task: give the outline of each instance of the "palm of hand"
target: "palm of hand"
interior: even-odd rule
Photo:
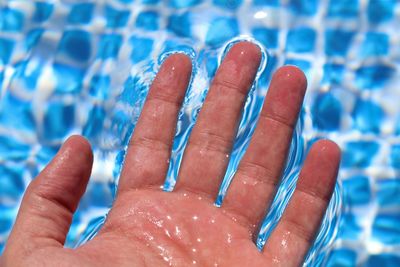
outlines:
[[[160,187],[166,174],[177,115],[190,75],[190,63],[184,55],[174,55],[166,60],[155,80],[130,143],[120,180],[117,198],[107,218],[105,225],[94,239],[74,250],[63,248],[64,240],[74,211],[85,189],[91,168],[92,158],[90,147],[82,137],[73,137],[68,140],[55,158],[29,187],[24,197],[17,220],[0,263],[12,266],[164,266],[299,266],[315,236],[331,195],[337,173],[339,154],[337,147],[330,141],[318,141],[310,151],[300,176],[296,191],[278,226],[272,234],[262,252],[257,249],[253,241],[260,222],[272,200],[283,168],[291,137],[305,90],[305,79],[300,71],[292,67],[281,68],[273,78],[257,128],[248,150],[241,163],[221,208],[214,207],[213,203],[228,162],[228,158],[246,92],[254,78],[260,58],[259,49],[249,43],[240,43],[231,48],[217,74],[187,146],[174,192],[163,192]]]

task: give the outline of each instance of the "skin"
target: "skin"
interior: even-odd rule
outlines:
[[[303,166],[295,192],[280,222],[261,253],[256,247],[253,239],[277,189],[287,155],[293,131],[306,89],[306,78],[300,70],[291,66],[284,66],[274,74],[257,127],[248,149],[230,186],[222,207],[218,208],[213,204],[229,160],[229,156],[246,96],[256,74],[260,62],[261,54],[258,47],[248,42],[242,42],[233,46],[225,58],[216,75],[192,133],[184,155],[176,187],[173,192],[163,192],[161,188],[166,175],[178,114],[191,74],[191,63],[189,58],[181,54],[175,54],[166,59],[153,83],[128,149],[124,166],[120,179],[117,197],[104,226],[94,239],[76,249],[63,248],[72,217],[89,179],[93,160],[90,144],[81,136],[72,136],[66,141],[56,156],[29,186],[24,196],[17,219],[0,262],[2,266],[249,266],[300,266],[313,242],[332,194],[337,174],[341,151],[336,144],[327,140],[318,141],[311,148]]]

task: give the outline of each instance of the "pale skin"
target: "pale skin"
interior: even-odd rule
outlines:
[[[328,140],[322,140],[315,143],[310,150],[301,171],[295,192],[280,222],[273,232],[262,251],[258,250],[253,240],[277,189],[287,155],[293,131],[306,89],[306,78],[300,70],[291,66],[283,66],[273,76],[255,132],[221,207],[217,207],[213,204],[226,169],[244,102],[256,74],[260,61],[261,53],[257,46],[248,42],[241,42],[232,47],[217,72],[193,130],[184,154],[176,186],[172,193],[161,190],[166,175],[178,114],[191,74],[191,63],[189,58],[182,54],[174,54],[165,60],[153,83],[130,143],[121,175],[116,199],[103,227],[94,239],[75,249],[63,248],[73,214],[86,187],[91,171],[93,158],[89,143],[81,136],[72,136],[64,144],[56,156],[29,186],[24,196],[17,219],[0,260],[1,266],[277,266],[293,267],[301,265],[308,250],[314,241],[334,188],[340,159],[340,150],[336,144]]]

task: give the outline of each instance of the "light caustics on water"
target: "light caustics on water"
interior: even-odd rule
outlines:
[[[208,86],[212,77],[208,77],[205,66],[201,60],[202,54],[197,54],[192,50],[175,50],[161,55],[158,62],[151,69],[152,74],[133,71],[132,77],[127,80],[133,82],[135,86],[129,86],[132,95],[137,95],[133,110],[135,121],[138,117],[149,87],[151,79],[155,75],[155,71],[164,59],[172,53],[183,52],[192,58],[193,64],[193,74],[178,119],[177,128],[172,150],[167,177],[164,186],[164,190],[169,191],[173,190],[186,144],[199,112],[207,94]],[[262,59],[256,80],[249,92],[242,115],[232,153],[227,155],[230,159],[225,176],[215,203],[218,207],[222,202],[224,196],[235,173],[236,168],[245,152],[255,128],[260,111],[262,107],[267,88],[266,86],[259,86],[259,79],[270,79],[264,76],[270,75],[266,70],[268,63],[268,55],[264,47],[249,37],[243,36],[230,41],[219,53],[219,63],[232,45],[239,41],[244,40],[257,43],[262,48]],[[295,188],[299,172],[304,159],[306,150],[309,146],[301,135],[304,116],[305,112],[302,112],[295,130],[281,184],[270,210],[260,229],[260,233],[256,240],[257,248],[262,249],[270,233],[276,225],[285,208]],[[307,257],[305,264],[314,266],[322,263],[329,252],[336,235],[340,215],[341,205],[340,189],[337,185],[317,238]],[[96,219],[91,223],[77,246],[93,238],[104,223],[106,216]],[[125,149],[118,156],[114,172],[115,182],[118,183],[118,176],[123,165]],[[134,126],[127,131],[133,132]],[[128,142],[129,138],[125,138],[124,143]],[[127,137],[132,133],[126,133]]]

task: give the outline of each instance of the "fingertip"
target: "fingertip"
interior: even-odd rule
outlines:
[[[323,140],[318,140],[312,147],[312,153],[316,153],[320,156],[333,162],[339,162],[341,157],[341,150],[339,146],[334,142],[330,140],[326,139],[321,139]]]
[[[281,67],[276,71],[274,75],[275,77],[288,83],[293,83],[298,86],[295,87],[296,89],[302,91],[304,95],[307,88],[307,79],[304,73],[301,69],[296,66],[292,65],[286,65]]]
[[[259,64],[261,60],[262,55],[261,50],[259,46],[251,42],[247,41],[242,41],[235,44],[230,48],[229,53],[240,57],[245,57],[250,60],[258,63]]]
[[[80,135],[70,135],[64,143],[62,149],[64,150],[66,149],[72,152],[73,155],[80,155],[84,157],[82,158],[89,159],[89,161],[93,161],[93,155],[91,145],[89,141],[84,137]]]
[[[163,64],[164,67],[177,68],[181,69],[182,70],[190,71],[191,73],[192,67],[192,62],[191,58],[187,55],[183,53],[174,53],[167,57]]]

